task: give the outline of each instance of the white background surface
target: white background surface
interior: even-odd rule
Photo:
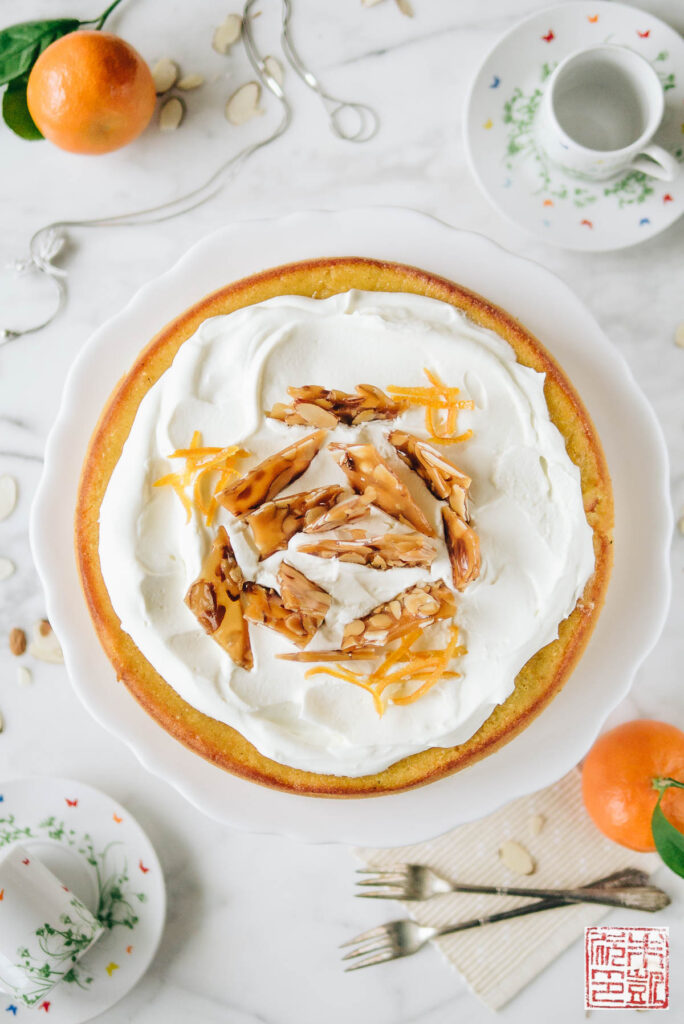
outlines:
[[[40,472],[44,439],[55,414],[68,365],[95,327],[121,307],[141,284],[169,266],[196,240],[232,218],[286,213],[292,209],[390,203],[421,208],[458,226],[483,232],[507,247],[550,267],[572,286],[626,357],[664,426],[672,461],[675,513],[684,507],[683,351],[674,345],[675,326],[684,319],[684,221],[649,243],[622,253],[595,255],[568,254],[529,240],[491,211],[467,172],[460,134],[462,101],[468,81],[498,33],[543,4],[498,0],[486,4],[415,0],[416,18],[403,18],[390,0],[366,11],[358,4],[295,0],[294,31],[302,55],[316,65],[330,90],[374,104],[383,119],[380,134],[364,147],[344,144],[330,135],[315,97],[288,76],[296,117],[288,136],[256,156],[220,197],[184,218],[154,227],[74,233],[66,260],[72,292],[67,311],[49,330],[0,350],[0,470],[17,476],[22,491],[17,512],[0,526],[0,553],[14,559],[19,571],[1,586],[0,636],[17,624],[27,629],[45,610],[28,549],[28,511]],[[391,906],[351,900],[353,858],[345,848],[304,846],[276,838],[238,835],[205,819],[164,783],[146,774],[126,748],[93,722],[73,696],[63,668],[35,663],[33,687],[16,686],[16,664],[4,644],[0,652],[0,706],[6,725],[0,740],[1,775],[56,774],[79,777],[110,792],[145,824],[167,870],[169,922],[157,962],[138,988],[100,1020],[110,1024],[187,1021],[285,1024],[356,1019],[361,1024],[444,1024],[455,1019],[476,1024],[492,1018],[431,950],[402,963],[346,976],[340,972],[335,945],[364,927],[393,916]],[[191,186],[275,118],[275,111],[241,130],[228,127],[221,112],[227,95],[250,76],[243,53],[220,59],[209,46],[217,4],[129,0],[110,22],[151,61],[166,55],[216,81],[188,98],[189,118],[174,136],[159,136],[153,127],[131,148],[104,158],[80,158],[0,132],[2,166],[0,263],[23,252],[32,230],[57,217],[82,217],[148,204]],[[681,689],[684,538],[674,535],[674,599],[664,638],[639,672],[631,698],[622,705],[614,720],[653,715],[684,726],[684,700]],[[501,1014],[506,1021],[582,1021],[582,947],[578,943]],[[2,23],[61,12],[93,16],[93,4],[77,0],[57,10],[52,0],[2,0]],[[264,0],[257,27],[267,51],[277,52],[277,2]],[[684,16],[675,0],[642,4],[683,30]],[[675,974],[671,1001],[675,1015],[684,1008],[684,982]],[[672,926],[673,962],[681,956],[682,928]],[[612,1012],[614,1024],[633,1019],[633,1013]],[[663,871],[660,880],[674,893],[677,886]],[[656,923],[674,923],[676,907]]]

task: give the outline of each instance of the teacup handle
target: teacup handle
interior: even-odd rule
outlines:
[[[657,179],[665,181],[672,181],[677,177],[680,171],[680,167],[676,159],[668,152],[660,146],[652,144],[645,147],[641,153],[629,165],[631,170],[637,170]]]

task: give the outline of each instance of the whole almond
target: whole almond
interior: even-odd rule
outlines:
[[[11,653],[15,656],[20,656],[25,652],[27,645],[26,635],[24,630],[15,626],[9,633],[9,646]]]
[[[37,627],[38,631],[41,637],[45,637],[49,636],[52,631],[52,627],[47,619],[43,619],[39,621]]]
[[[152,67],[152,74],[157,94],[163,94],[172,88],[178,79],[179,71],[178,65],[169,58],[162,58]]]
[[[533,859],[525,847],[521,844],[513,840],[506,840],[501,846],[498,851],[499,857],[504,865],[512,872],[519,875],[528,875],[534,873],[536,866]]]

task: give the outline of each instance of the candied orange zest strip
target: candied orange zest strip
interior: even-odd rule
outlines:
[[[431,387],[419,387],[403,388],[392,386],[386,388],[387,392],[395,398],[399,398],[408,404],[425,408],[425,426],[431,440],[441,443],[457,443],[472,437],[472,432],[468,431],[464,434],[453,437],[456,426],[458,411],[464,409],[472,410],[475,404],[470,400],[459,399],[460,389],[455,387],[447,387],[436,373],[424,368],[424,372],[430,383]],[[446,413],[446,418],[441,424],[438,418],[440,413]]]
[[[385,708],[379,696],[372,687],[362,680],[364,679],[351,672],[341,669],[333,669],[322,666],[310,669],[305,672],[305,679],[320,674],[325,674],[333,677],[342,679],[360,687],[370,693],[373,698],[374,704],[379,717],[383,716]]]
[[[195,430],[188,448],[179,449],[169,455],[169,459],[178,458],[185,458],[186,465],[182,472],[166,475],[153,482],[155,487],[168,485],[172,487],[185,508],[189,523],[193,506],[204,516],[207,527],[212,525],[218,506],[216,496],[238,472],[232,462],[251,454],[246,450],[234,445],[223,448],[203,446],[201,432]],[[218,473],[218,478],[214,483],[209,497],[204,497],[203,484],[207,474]],[[184,491],[192,485],[192,498],[188,497]]]

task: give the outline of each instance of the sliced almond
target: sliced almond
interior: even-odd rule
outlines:
[[[264,60],[264,66],[267,73],[275,80],[278,85],[282,86],[284,79],[284,71],[280,62],[274,56],[267,56]]]
[[[30,669],[24,665],[19,665],[17,668],[17,683],[21,686],[26,686],[31,684],[33,677]]]
[[[412,6],[409,0],[396,0],[396,3],[399,10],[405,16],[413,18],[414,16],[414,11]]]
[[[8,558],[4,557],[0,557],[0,582],[12,576],[15,571],[15,564]]]
[[[513,840],[506,840],[502,844],[498,852],[499,857],[502,862],[509,870],[518,875],[529,875],[535,872],[536,866],[533,859],[525,847],[521,844]]]
[[[177,97],[170,97],[162,106],[159,113],[159,128],[162,133],[169,133],[175,131],[181,123],[184,117],[185,109],[183,102]]]
[[[42,620],[33,626],[33,638],[31,643],[28,648],[28,653],[37,659],[46,662],[56,664],[62,664],[64,660],[63,654],[58,640],[52,628],[48,626],[48,631],[44,633],[46,620]]]
[[[333,413],[316,405],[308,403],[302,403],[297,406],[297,412],[302,419],[309,425],[334,429],[337,425],[337,419]]]
[[[531,817],[528,824],[530,834],[533,838],[539,835],[543,828],[546,820],[544,816],[540,814],[536,814]]]
[[[259,105],[261,94],[261,86],[256,81],[251,81],[238,88],[227,101],[225,109],[225,115],[228,121],[235,126],[239,126],[247,122],[256,116],[264,115],[264,111]]]
[[[681,534],[684,535],[684,515],[683,515],[679,518],[678,523],[678,529]]]
[[[227,54],[232,46],[240,37],[242,29],[242,19],[240,15],[234,13],[228,15],[224,22],[215,30],[212,41],[212,45],[215,51],[223,55]]]
[[[0,714],[0,733],[4,731],[4,719],[1,713]]]
[[[185,91],[195,90],[203,85],[205,80],[203,76],[200,74],[195,73],[184,76],[178,81],[177,85],[178,89]]]
[[[361,0],[362,6],[366,7],[370,7],[374,6],[383,1],[384,0]]]
[[[675,344],[680,347],[684,348],[684,322],[681,322],[677,327],[675,333]]]
[[[165,93],[172,88],[178,79],[179,71],[178,65],[168,57],[165,57],[156,62],[152,69],[152,74],[157,94],[161,94]]]
[[[20,656],[25,652],[27,645],[26,635],[23,629],[16,627],[11,629],[9,636],[9,648],[11,653],[15,656]]]
[[[17,484],[15,478],[8,475],[4,475],[0,477],[0,521],[6,519],[12,512],[16,506],[17,498]]]

